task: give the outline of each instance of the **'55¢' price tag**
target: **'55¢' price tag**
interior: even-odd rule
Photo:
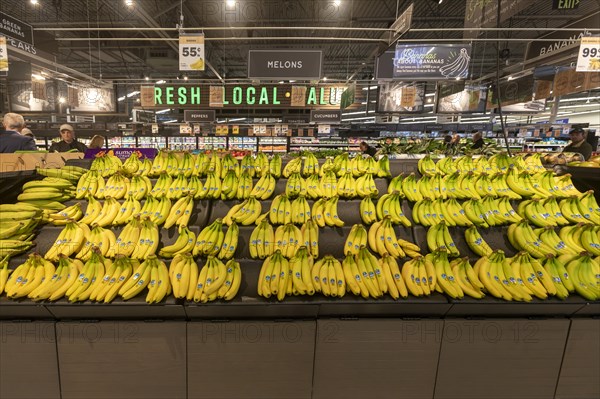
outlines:
[[[200,34],[195,34],[193,35],[183,35],[179,37],[179,70],[184,71],[203,71],[205,67],[204,35]]]

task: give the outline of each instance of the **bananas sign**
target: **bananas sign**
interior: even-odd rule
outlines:
[[[471,57],[471,45],[467,44],[446,44],[442,45],[397,45],[395,53],[393,75],[394,78],[399,78],[405,80],[436,80],[467,79],[469,76],[469,65]]]

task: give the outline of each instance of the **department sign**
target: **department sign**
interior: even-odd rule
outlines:
[[[310,118],[311,122],[324,123],[337,123],[341,122],[341,110],[311,110]]]
[[[248,57],[248,78],[253,79],[288,79],[319,80],[321,77],[322,65],[322,51],[314,50],[250,50]]]
[[[184,122],[214,122],[216,119],[216,114],[215,110],[184,110]]]

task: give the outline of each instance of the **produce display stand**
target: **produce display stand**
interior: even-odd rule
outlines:
[[[600,302],[589,302],[576,294],[563,301],[553,298],[525,303],[507,302],[493,298],[452,300],[438,293],[422,298],[367,300],[349,295],[342,298],[327,298],[318,294],[312,297],[287,297],[282,302],[257,296],[257,281],[262,261],[249,259],[248,241],[254,226],[240,226],[239,243],[235,257],[242,265],[243,281],[237,296],[231,302],[193,303],[169,297],[160,304],[146,305],[143,295],[126,302],[118,299],[109,304],[70,303],[66,300],[36,303],[26,299],[14,301],[0,296],[0,398],[97,398],[118,397],[141,398],[367,398],[382,397],[423,398],[600,398]],[[360,223],[359,200],[340,200],[338,209],[345,226],[320,228],[320,253],[341,258],[344,242],[353,223]],[[189,228],[196,233],[216,219],[224,216],[236,201],[196,201]],[[511,256],[515,251],[506,240],[506,227],[496,227],[480,231],[493,248],[502,248]],[[34,251],[45,253],[62,228],[45,224],[36,237]],[[395,227],[397,235],[426,248],[424,226]],[[449,228],[461,254],[476,258],[464,241],[464,228]],[[160,229],[162,246],[175,242],[176,228]],[[408,167],[413,160],[391,161],[392,167]],[[285,190],[285,178],[277,181],[274,196]],[[386,179],[375,179],[380,193],[387,191]],[[11,259],[11,267],[24,261],[26,254]],[[402,209],[410,219],[411,205],[404,200]],[[263,212],[270,207],[271,200],[262,201]]]

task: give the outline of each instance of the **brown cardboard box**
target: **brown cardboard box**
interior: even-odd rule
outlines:
[[[41,152],[37,153],[26,153],[4,154],[0,154],[0,172],[9,172],[28,171],[33,170],[37,167],[46,168],[60,168],[65,165],[65,162],[70,159],[82,159],[84,154],[82,153],[52,153]]]

